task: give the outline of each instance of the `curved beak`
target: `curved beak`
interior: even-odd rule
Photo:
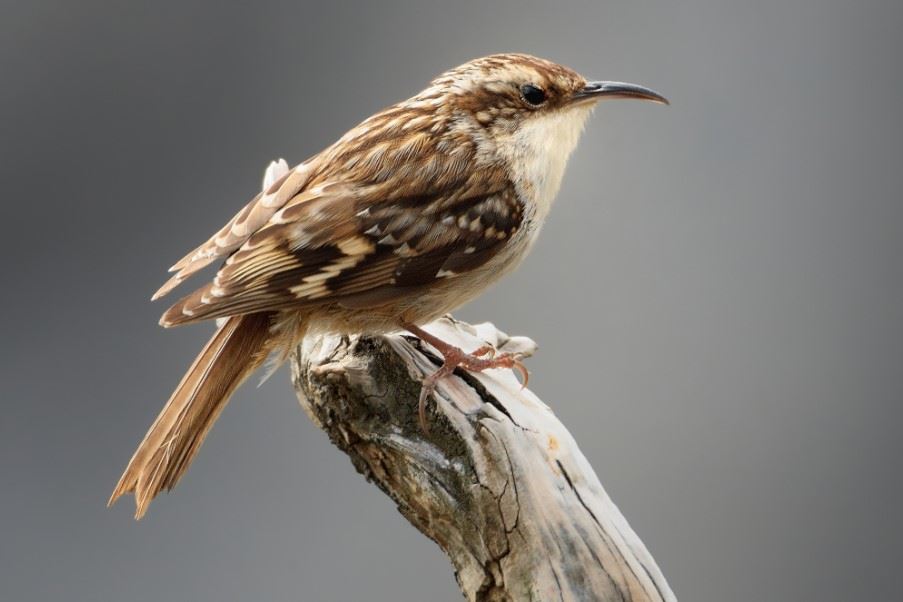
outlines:
[[[664,96],[646,87],[628,83],[609,81],[589,82],[572,96],[572,101],[599,100],[606,98],[622,98],[646,100],[666,105],[671,104]]]

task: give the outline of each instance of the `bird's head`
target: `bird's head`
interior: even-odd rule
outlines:
[[[486,139],[511,166],[514,178],[531,187],[539,200],[551,199],[557,191],[568,158],[578,142],[586,118],[599,101],[606,99],[629,98],[668,104],[667,100],[655,91],[638,85],[611,81],[590,81],[569,68],[543,59],[524,54],[499,54],[477,59],[450,70],[436,78],[417,98],[424,103],[437,103],[468,118],[485,132]]]
[[[483,126],[500,132],[511,132],[527,122],[566,116],[581,122],[599,100],[617,98],[632,98],[668,104],[667,100],[655,91],[638,85],[609,81],[589,81],[568,67],[525,54],[510,53],[493,55],[473,60],[446,72],[434,79],[420,97],[426,99],[441,99],[446,105],[471,115]]]

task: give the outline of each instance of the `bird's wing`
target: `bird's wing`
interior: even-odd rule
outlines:
[[[267,223],[272,216],[303,190],[309,178],[310,168],[307,164],[302,164],[291,170],[283,159],[271,164],[264,178],[264,190],[253,199],[211,238],[184,257],[170,268],[169,272],[177,272],[154,294],[153,299],[157,299],[167,294],[191,276],[216,260],[227,256],[236,250],[251,237],[251,235]]]
[[[445,278],[453,278],[483,265],[502,248],[521,225],[523,211],[513,186],[497,169],[490,173],[470,173],[466,181],[457,181],[454,186],[433,186],[411,195],[410,189],[387,190],[385,185],[358,186],[340,182],[313,185],[279,209],[227,259],[212,282],[181,300],[166,312],[160,322],[167,326],[218,317],[377,294],[386,302],[406,291]]]

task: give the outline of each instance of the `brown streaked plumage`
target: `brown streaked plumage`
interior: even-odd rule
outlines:
[[[224,261],[213,280],[177,302],[164,313],[160,323],[167,327],[216,318],[226,319],[180,383],[134,455],[110,500],[134,491],[139,518],[159,491],[172,488],[187,468],[214,420],[239,384],[272,353],[281,359],[307,332],[378,333],[406,328],[412,330],[462,305],[519,264],[531,246],[556,194],[569,156],[596,101],[606,97],[631,97],[666,102],[661,96],[645,88],[613,82],[589,82],[569,68],[523,54],[502,54],[475,60],[440,75],[425,90],[366,119],[325,150],[291,170],[283,163],[279,174],[219,232],[170,268],[175,273],[153,297],[160,298],[213,261]],[[447,363],[439,376],[459,365],[473,370],[521,366],[515,357],[477,358],[436,342]],[[422,389],[421,408],[432,387],[433,378]]]

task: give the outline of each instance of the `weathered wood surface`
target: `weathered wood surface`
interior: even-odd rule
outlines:
[[[676,599],[648,551],[608,496],[577,444],[546,404],[521,385],[510,371],[493,370],[480,374],[457,374],[438,383],[438,403],[432,397],[428,405],[429,433],[423,433],[418,424],[417,401],[422,377],[436,369],[440,360],[436,351],[415,338],[398,334],[375,337],[328,337],[306,341],[292,357],[292,371],[296,390],[307,413],[351,459],[356,469],[393,499],[404,516],[449,555],[465,598],[472,601],[523,600],[552,601],[672,601]],[[536,344],[524,337],[508,337],[487,323],[475,327],[444,317],[426,329],[468,351],[489,342],[502,351],[533,352]]]

